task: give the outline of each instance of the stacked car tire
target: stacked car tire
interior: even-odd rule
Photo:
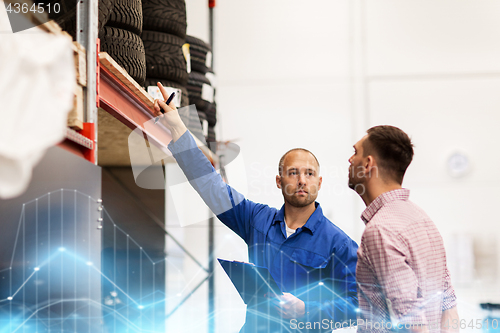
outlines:
[[[142,85],[146,76],[146,65],[144,47],[143,43],[140,37],[142,30],[142,20],[143,20],[141,0],[98,0],[99,18],[98,26],[100,42],[100,51],[108,53],[119,65],[125,69],[132,78]],[[57,13],[53,11],[49,14],[49,18],[54,20],[57,23],[76,40],[76,9],[78,1],[72,0],[35,0],[35,3],[52,4],[53,7],[56,3],[60,5],[61,10]]]
[[[114,6],[104,27],[99,31],[100,45],[100,50],[107,53],[122,67],[126,70],[131,77],[141,85],[144,83],[146,76],[146,62],[144,45],[140,37],[142,30],[142,4],[141,0],[114,0]]]
[[[42,4],[46,5],[50,4],[52,8],[56,8],[55,5],[58,4],[60,9],[59,11],[50,11],[48,15],[49,19],[53,20],[64,30],[72,36],[75,41],[76,39],[76,18],[77,16],[76,11],[77,1],[73,0],[34,0],[34,4]],[[98,16],[98,29],[101,30],[103,26],[107,23],[115,5],[115,0],[98,0],[99,15]]]
[[[214,128],[216,121],[216,107],[214,101],[214,85],[210,78],[214,77],[210,69],[211,57],[211,47],[201,39],[191,36],[187,36],[185,42],[189,44],[191,67],[187,87],[189,94],[190,102],[196,106],[197,114],[190,113],[192,118],[197,116],[201,124],[201,128],[205,128],[205,121],[208,125],[205,133],[200,133],[194,134],[202,135],[212,149],[215,150],[215,133]]]
[[[208,126],[207,141],[215,154],[217,148],[216,141],[216,134],[214,128],[217,122],[217,106],[215,101],[216,87],[216,79],[215,74],[211,68],[209,68],[205,76],[209,79],[213,88],[213,102],[209,104],[209,105],[206,111],[206,114]]]
[[[130,76],[146,89],[150,86],[156,86],[157,82],[161,82],[163,86],[178,89],[182,92],[180,106],[196,105],[193,107],[180,109],[180,115],[192,133],[200,139],[215,143],[216,105],[214,101],[215,88],[211,68],[211,47],[201,39],[186,35],[186,7],[185,0],[99,0],[99,25],[100,51],[106,52],[121,66],[128,72]],[[61,4],[61,15],[51,17],[76,40],[76,0],[35,0],[36,3],[57,2]],[[185,43],[189,44],[191,71],[188,75],[186,61],[182,48]]]
[[[208,131],[206,139],[207,143],[212,151],[215,153],[217,148],[216,141],[216,135],[214,127],[215,127],[217,121],[216,114],[216,104],[215,102],[210,104],[206,112],[205,111],[208,125]]]
[[[142,0],[143,18],[143,29],[141,37],[144,43],[146,56],[146,79],[144,85],[147,91],[148,86],[156,86],[157,82],[161,82],[163,86],[181,90],[181,97],[180,106],[184,107],[189,105],[189,99],[186,85],[188,78],[186,63],[182,48],[185,43],[186,29],[186,8],[184,0]],[[189,126],[189,117],[187,108],[181,109],[180,114],[184,122]]]

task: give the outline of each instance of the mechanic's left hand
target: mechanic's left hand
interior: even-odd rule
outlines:
[[[277,304],[276,306],[281,315],[285,319],[292,319],[296,318],[297,319],[305,315],[305,303],[301,300],[293,295],[289,293],[285,293],[282,295],[277,297]]]

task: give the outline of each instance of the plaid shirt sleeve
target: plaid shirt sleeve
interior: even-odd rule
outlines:
[[[456,297],[454,289],[451,283],[451,280],[448,268],[446,268],[445,273],[445,280],[444,293],[442,309],[444,311],[452,308],[456,306],[457,304],[457,297]]]
[[[379,225],[369,226],[365,232],[363,243],[364,247],[363,252],[369,262],[382,289],[391,318],[391,321],[401,323],[428,325],[425,315],[423,307],[423,298],[421,297],[417,278],[414,272],[407,262],[409,255],[409,250],[408,246],[401,236]]]

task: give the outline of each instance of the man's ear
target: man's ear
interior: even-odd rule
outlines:
[[[281,189],[281,178],[278,174],[276,177],[276,184],[279,189]]]
[[[322,182],[322,178],[320,175],[319,179],[318,188],[318,192],[321,188]]]
[[[371,155],[369,155],[366,162],[365,169],[366,176],[370,177],[373,175],[376,177],[374,178],[378,177],[378,167],[375,158]]]

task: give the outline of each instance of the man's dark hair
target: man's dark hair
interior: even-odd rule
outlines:
[[[378,166],[381,171],[385,171],[390,177],[398,183],[402,184],[405,172],[412,160],[414,154],[412,141],[407,134],[397,127],[386,125],[372,127],[367,130],[368,136],[363,144],[364,156],[373,155],[376,157]]]
[[[314,158],[318,166],[318,172],[319,170],[319,163],[316,157],[313,153],[306,149],[302,148],[293,148],[285,153],[280,159],[278,167],[278,173],[281,177],[284,165],[284,161],[287,155],[292,152],[295,151],[303,151],[312,155]]]

